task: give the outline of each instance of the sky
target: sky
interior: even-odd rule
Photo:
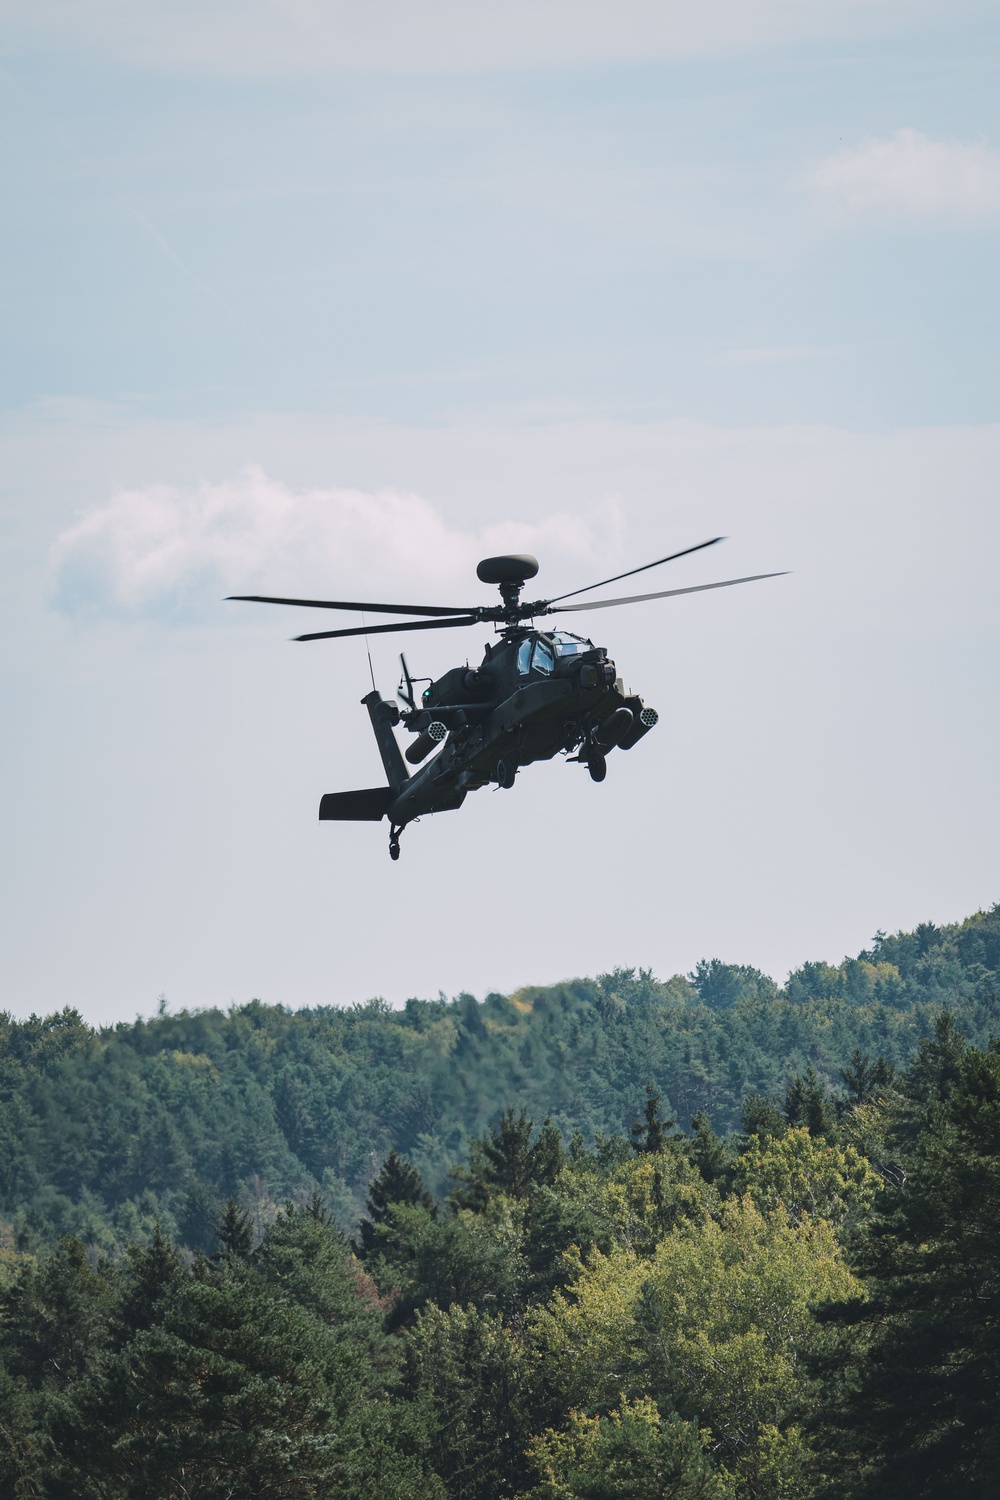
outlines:
[[[0,0],[0,648],[2,817],[0,1007],[20,1017],[75,1005],[93,1024],[257,998],[293,1007],[496,991],[638,965],[666,978],[708,957],[756,965],[780,980],[801,962],[858,952],[877,932],[957,919],[1000,900],[996,558],[1000,545],[1000,118],[1000,13],[974,0],[709,0],[698,6],[648,0],[424,0],[201,0]],[[603,785],[559,759],[406,830],[400,862],[389,863],[385,826],[319,824],[321,793],[378,784],[381,770],[361,699],[371,683],[363,641],[289,644],[314,614],[221,602],[229,592],[489,604],[475,561],[502,550],[534,552],[548,597],[722,533],[727,542],[661,570],[663,589],[785,569],[785,578],[587,616],[587,627],[661,721],[632,753],[612,755]],[[402,638],[413,670],[432,676],[483,651],[484,631]],[[379,689],[396,691],[399,639],[370,643]]]

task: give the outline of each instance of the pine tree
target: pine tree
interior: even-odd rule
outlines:
[[[250,1260],[253,1250],[253,1227],[250,1214],[239,1206],[231,1196],[227,1201],[215,1228],[215,1233],[221,1247],[219,1256],[245,1261]]]
[[[332,1494],[347,1500],[429,1500],[438,1493],[399,1438],[407,1426],[407,1413],[392,1413],[385,1387],[398,1358],[395,1343],[382,1332],[380,1308],[363,1291],[339,1233],[311,1208],[285,1211],[267,1230],[252,1259],[226,1252],[213,1262],[203,1258],[173,1279],[151,1325],[140,1329],[120,1348],[97,1356],[49,1415],[56,1460],[45,1493],[57,1500],[161,1499],[194,1495],[210,1500],[244,1496],[289,1500]]]
[[[378,1176],[370,1183],[366,1205],[368,1217],[361,1220],[359,1226],[360,1244],[355,1244],[355,1251],[362,1258],[371,1254],[378,1248],[384,1237],[379,1232],[389,1219],[392,1206],[402,1204],[423,1207],[434,1216],[436,1209],[433,1198],[426,1188],[419,1170],[392,1150],[385,1160]]]
[[[910,1097],[910,1114],[901,1111],[905,1134],[915,1139],[902,1187],[886,1192],[883,1209],[858,1246],[857,1258],[868,1283],[868,1298],[829,1309],[827,1316],[847,1333],[854,1368],[838,1409],[825,1415],[832,1469],[831,1497],[856,1496],[860,1500],[935,1500],[944,1495],[970,1500],[992,1500],[1000,1467],[1000,1418],[997,1413],[1000,1367],[1000,1050],[965,1049],[944,1017],[902,1082]]]
[[[755,1137],[762,1139],[778,1138],[784,1135],[787,1129],[787,1123],[781,1110],[774,1101],[756,1092],[751,1092],[744,1098],[741,1113],[741,1126],[743,1134],[749,1139]]]
[[[516,1114],[511,1106],[502,1114],[483,1139],[483,1155],[485,1162],[487,1183],[491,1190],[504,1192],[513,1197],[524,1196],[535,1179],[536,1154],[532,1144],[534,1124],[523,1108]]]
[[[726,1179],[732,1165],[732,1151],[716,1134],[707,1115],[699,1110],[692,1118],[692,1136],[690,1150],[691,1159],[705,1181],[710,1184],[719,1183]]]
[[[848,1065],[840,1071],[840,1076],[849,1093],[849,1100],[852,1105],[865,1104],[882,1095],[891,1088],[894,1080],[894,1068],[880,1055],[874,1062],[857,1046],[853,1049]]]
[[[456,1186],[450,1197],[456,1207],[482,1211],[493,1196],[499,1193],[516,1198],[524,1198],[535,1188],[554,1182],[566,1160],[560,1132],[547,1116],[536,1138],[534,1123],[525,1110],[508,1107],[480,1138],[471,1141],[468,1153],[468,1165],[455,1171]]]
[[[544,1120],[537,1139],[532,1147],[531,1157],[532,1177],[533,1185],[537,1187],[552,1185],[565,1165],[567,1159],[560,1132],[548,1116]]]
[[[833,1114],[829,1094],[810,1063],[804,1076],[794,1075],[788,1083],[783,1106],[786,1121],[793,1127],[804,1126],[814,1135],[825,1135],[833,1128]]]
[[[428,1436],[428,1456],[436,1474],[446,1483],[448,1495],[476,1500],[501,1500],[522,1492],[531,1470],[524,1453],[533,1422],[531,1379],[532,1364],[523,1340],[511,1333],[501,1318],[473,1309],[453,1306],[447,1311],[429,1306],[408,1336],[404,1389],[407,1399],[422,1413]]]
[[[11,1373],[25,1377],[31,1389],[64,1388],[107,1341],[113,1297],[108,1275],[90,1268],[84,1248],[76,1239],[66,1238],[37,1266],[27,1265],[5,1298],[3,1329],[4,1362]]]
[[[112,1326],[116,1340],[120,1342],[141,1329],[150,1327],[157,1319],[161,1304],[182,1273],[180,1256],[172,1243],[166,1237],[158,1221],[149,1246],[130,1246],[126,1254],[125,1279],[120,1291],[118,1304],[112,1319]]]
[[[917,1055],[907,1072],[906,1093],[921,1104],[945,1100],[961,1077],[963,1057],[966,1049],[965,1038],[950,1011],[942,1011],[934,1021],[934,1037],[921,1041]]]
[[[634,1149],[638,1152],[658,1154],[666,1148],[668,1132],[674,1127],[675,1121],[671,1119],[662,1119],[660,1112],[661,1094],[654,1089],[652,1083],[646,1083],[646,1100],[642,1120],[634,1122],[630,1128]]]

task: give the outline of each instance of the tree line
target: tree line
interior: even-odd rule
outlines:
[[[113,1254],[69,1236],[42,1250],[4,1250],[0,1296],[0,1494],[64,1500],[229,1500],[236,1496],[362,1500],[913,1500],[995,1496],[1000,1459],[1000,1045],[974,1046],[944,1009],[904,1069],[854,1047],[831,1088],[810,1065],[776,1095],[748,1094],[736,1129],[720,1135],[703,1112],[681,1131],[651,1081],[627,1131],[584,1138],[510,1105],[469,1141],[442,1194],[431,1191],[417,1165],[391,1149],[372,1178],[352,1237],[338,1228],[319,1191],[280,1206],[262,1222],[232,1197],[220,1209],[209,1250],[180,1244],[159,1225]]]
[[[747,1097],[781,1098],[790,1077],[814,1077],[821,1091],[840,1088],[839,1072],[855,1050],[904,1070],[945,1008],[971,1042],[982,1046],[1000,1026],[1000,907],[949,926],[921,925],[912,933],[878,934],[869,949],[840,964],[806,963],[780,986],[755,968],[705,960],[691,974],[662,981],[634,968],[502,996],[411,999],[398,1011],[378,1000],[299,1011],[255,1001],[223,1011],[180,1012],[103,1029],[90,1028],[73,1008],[20,1022],[0,1013],[0,1244],[32,1252],[67,1234],[111,1255],[159,1230],[175,1243],[213,1254],[215,1224],[229,1197],[250,1211],[258,1232],[286,1199],[301,1204],[318,1192],[339,1226],[353,1233],[372,1177],[392,1150],[416,1165],[433,1195],[449,1194],[451,1170],[506,1105],[551,1122],[564,1141],[625,1136],[643,1109],[645,1082],[651,1082],[685,1132],[703,1115],[721,1137],[740,1129]]]
[[[780,987],[756,969],[710,961],[663,983],[635,969],[502,996],[294,1011],[258,1003],[93,1030],[72,1009],[20,1023],[0,1016],[0,1494],[16,1497],[432,1497],[436,1500],[695,1500],[858,1500],[995,1494],[1000,1462],[1000,1188],[999,907],[954,925],[886,936],[842,965],[805,964]]]

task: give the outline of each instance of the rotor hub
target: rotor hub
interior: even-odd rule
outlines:
[[[503,622],[508,627],[514,625],[522,618],[523,612],[520,602],[520,595],[526,581],[537,574],[540,565],[533,556],[526,554],[506,554],[483,559],[477,566],[477,576],[481,582],[497,584],[503,601]]]

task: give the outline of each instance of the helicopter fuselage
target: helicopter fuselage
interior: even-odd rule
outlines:
[[[398,850],[398,832],[417,817],[459,808],[469,792],[490,784],[511,788],[519,768],[564,753],[585,764],[594,780],[603,780],[607,754],[614,748],[630,749],[658,720],[637,695],[627,693],[603,647],[567,632],[507,628],[498,644],[488,645],[479,668],[456,667],[430,683],[417,701],[404,663],[404,694],[409,706],[401,711],[374,691],[362,700],[369,712],[390,786],[365,792],[329,794],[321,800],[320,819],[388,818],[393,831],[390,847]],[[416,737],[406,751],[406,761],[419,764],[437,748],[437,754],[410,775],[392,730],[400,722]]]

